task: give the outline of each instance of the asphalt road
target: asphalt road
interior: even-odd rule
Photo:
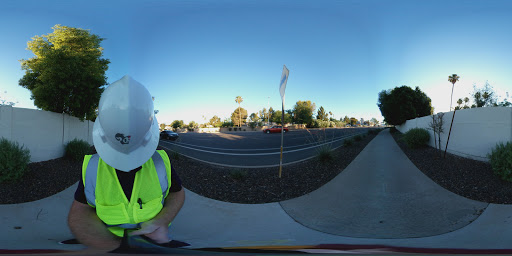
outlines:
[[[279,165],[280,157],[281,133],[267,134],[260,132],[232,132],[228,133],[181,133],[178,141],[160,140],[160,146],[178,152],[183,155],[206,162],[224,166],[251,168],[271,167]],[[326,147],[336,148],[342,145],[345,138],[351,137],[361,133],[365,133],[371,128],[332,128],[326,129],[299,130],[291,131],[284,134],[283,149],[283,164],[289,164],[302,161],[310,158],[316,156],[319,149]]]

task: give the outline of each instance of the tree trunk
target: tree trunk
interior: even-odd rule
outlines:
[[[438,142],[439,150],[441,151],[442,150],[441,147],[441,143],[440,136],[441,132],[439,130],[438,135]]]
[[[449,133],[447,140],[447,141],[444,154],[444,158],[446,158],[447,147],[449,142],[451,131],[452,127],[455,114],[456,110],[455,110],[453,114],[451,123]]]
[[[435,147],[437,150],[437,146],[436,133],[436,119],[434,115],[432,116],[433,120],[433,124],[434,138]]]
[[[452,101],[453,95],[454,83],[452,83],[452,90],[451,97],[450,108],[450,112],[452,109]]]

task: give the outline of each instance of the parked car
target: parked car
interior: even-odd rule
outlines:
[[[166,130],[165,130],[160,133],[160,139],[166,139],[175,141],[175,140],[179,138],[179,134],[176,133],[172,131]]]
[[[268,134],[271,133],[281,133],[282,126],[273,126],[270,128],[264,129],[263,132]],[[288,132],[288,128],[286,127],[284,127],[284,133]]]

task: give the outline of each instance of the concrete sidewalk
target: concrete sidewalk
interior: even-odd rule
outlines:
[[[349,167],[331,182],[306,196],[280,203],[258,204],[251,205],[227,203],[205,198],[186,189],[186,201],[184,206],[171,227],[172,238],[190,243],[192,248],[273,245],[363,244],[377,244],[391,246],[433,248],[504,249],[512,249],[512,205],[501,205],[480,203],[459,197],[435,187],[429,179],[409,170],[406,175],[397,169],[400,184],[405,184],[404,188],[396,189],[389,186],[393,181],[386,178],[386,173],[370,172],[365,175],[353,174],[364,170],[355,167],[373,162],[380,166],[386,161],[405,161],[399,158],[393,159],[379,158],[378,151],[392,149],[394,141],[387,140],[389,133],[385,131],[370,143]],[[0,249],[45,249],[78,250],[85,248],[80,245],[61,245],[56,242],[72,237],[66,223],[76,184],[60,193],[51,197],[28,203],[9,205],[0,205]],[[412,225],[408,232],[417,228],[426,228],[433,231],[422,223],[424,219],[430,219],[432,226],[439,226],[440,231],[446,226],[453,231],[439,235],[431,235],[415,238],[375,238],[375,234],[382,235],[385,229],[374,228],[373,238],[355,238],[364,235],[357,227],[367,231],[371,230],[369,221],[374,218],[383,224],[394,221],[392,213],[407,216],[403,209],[388,209],[392,207],[408,206],[410,204],[400,205],[399,198],[423,210],[416,213],[415,218],[395,225]],[[377,206],[358,217],[339,205],[347,204],[358,205],[355,198],[351,203],[349,195],[339,194],[335,187],[349,186],[343,176],[355,183],[350,186],[360,192],[351,195],[357,199],[374,201],[359,204],[362,211],[364,205]],[[337,235],[315,230],[322,223],[322,228],[330,226],[348,228],[357,235],[349,234]],[[379,182],[386,182],[388,186],[386,190],[391,197],[380,196],[380,200],[373,200],[371,193],[379,193]],[[338,223],[332,220],[343,219],[346,212],[360,222],[353,222],[353,226]],[[412,203],[423,195],[430,198],[425,202],[426,206]],[[311,199],[317,197],[320,201],[313,207],[303,208],[302,202],[312,204]],[[302,225],[295,221],[301,210],[305,211]],[[374,209],[380,209],[384,211],[381,216],[376,217],[378,213],[369,214]],[[396,196],[405,192],[411,189],[410,197],[402,197]],[[394,228],[402,228],[390,226],[389,232],[400,235],[402,231],[396,233]],[[474,213],[472,207],[483,210],[483,214]],[[441,216],[441,221],[431,218],[430,215]],[[375,176],[375,182],[367,179],[370,174]],[[391,203],[387,208],[385,204],[378,205],[381,201]],[[286,212],[294,212],[293,219]],[[425,206],[439,207],[433,210]],[[460,227],[452,223],[463,223]],[[325,201],[330,198],[335,201]],[[410,180],[413,175],[414,183]]]
[[[390,134],[389,130],[385,130],[369,143],[366,147],[342,173],[321,188],[301,197],[282,202],[282,206],[289,215],[300,223],[310,228],[332,234],[354,237],[375,238],[401,238],[424,237],[442,234],[462,228],[476,219],[489,204],[468,199],[457,195],[446,190],[435,183],[426,176],[409,160],[396,143]]]

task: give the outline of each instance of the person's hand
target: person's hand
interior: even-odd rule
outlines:
[[[154,220],[150,220],[150,221],[145,222],[141,225],[141,229],[129,233],[130,236],[139,235],[144,235],[149,238],[155,242],[160,244],[162,243],[166,243],[170,241],[168,234],[169,234],[168,226],[166,225],[161,224]]]

